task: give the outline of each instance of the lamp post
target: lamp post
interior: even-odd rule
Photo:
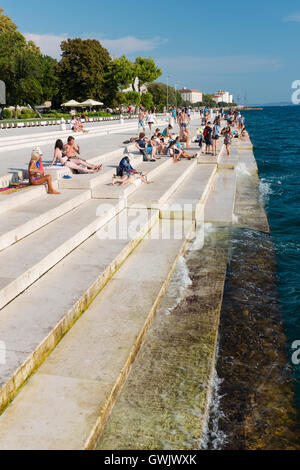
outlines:
[[[171,78],[171,75],[167,75],[167,114],[169,111],[169,78]]]
[[[178,105],[177,100],[177,87],[180,83],[181,82],[176,82],[174,86],[175,88],[175,94],[176,106],[176,110],[177,108],[177,103]]]

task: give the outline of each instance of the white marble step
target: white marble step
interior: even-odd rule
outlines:
[[[109,413],[126,379],[161,299],[166,289],[177,260],[193,227],[192,222],[173,221],[175,234],[173,239],[165,239],[164,232],[169,233],[169,221],[159,221],[159,232],[156,226],[151,230],[160,234],[159,239],[155,236],[141,242],[140,244],[69,332],[22,389],[11,405],[6,409],[0,418],[0,449],[21,449],[74,450],[94,448],[98,437],[105,423]],[[177,232],[182,234],[181,238],[176,237]]]
[[[152,226],[158,221],[159,215],[158,211],[143,211],[138,214],[138,225],[136,211],[125,209],[95,234],[89,238],[61,261],[13,301],[1,310],[0,335],[1,340],[6,346],[6,362],[0,366],[0,410],[4,408],[15,396],[19,389],[71,327],[76,319],[85,311],[92,300],[101,290],[130,254]]]
[[[30,201],[15,208],[0,214],[0,251],[15,243],[68,212],[79,206],[91,198],[91,191],[71,190],[66,190],[59,195],[51,195],[45,194],[36,200]]]
[[[0,253],[0,308],[6,305],[43,275],[56,264],[98,230],[117,214],[124,208],[124,201],[111,201],[109,205],[107,201],[99,200],[90,200],[79,207],[68,213],[15,244],[7,248]]]

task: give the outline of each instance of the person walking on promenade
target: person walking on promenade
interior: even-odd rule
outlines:
[[[141,106],[140,105],[138,116],[138,121],[139,119],[138,126],[138,133],[145,132],[145,112],[143,107]]]
[[[205,127],[203,135],[204,135],[204,139],[206,147],[206,149],[205,153],[207,154],[211,153],[212,155],[212,148],[213,144],[212,139],[212,134],[213,130],[211,126],[211,122],[208,122],[207,126]]]
[[[182,140],[183,136],[183,132],[187,129],[189,122],[189,118],[186,112],[186,108],[183,108],[183,109],[180,114],[178,119],[178,123],[180,128],[180,137]]]
[[[222,134],[224,137],[224,145],[226,146],[227,156],[230,157],[230,146],[233,138],[233,134],[232,134],[230,126],[229,126],[224,129],[223,128]]]
[[[152,110],[149,110],[147,114],[147,123],[149,127],[150,133],[150,138],[152,135],[152,128],[154,123],[157,123],[157,120],[155,115]]]
[[[212,134],[212,141],[213,145],[212,148],[212,152],[214,156],[217,156],[217,143],[219,138],[220,126],[219,121],[216,117],[216,119],[214,123]]]
[[[60,193],[54,190],[52,183],[52,176],[50,175],[44,175],[43,171],[37,167],[37,162],[40,160],[41,156],[40,152],[36,150],[35,149],[32,153],[28,168],[29,180],[30,184],[34,186],[41,185],[46,183],[48,186],[48,194],[56,194],[56,195],[60,194]]]

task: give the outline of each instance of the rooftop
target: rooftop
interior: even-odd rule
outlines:
[[[177,90],[181,93],[190,92],[198,93],[202,93],[201,91],[197,90],[188,89],[184,88],[185,89]]]

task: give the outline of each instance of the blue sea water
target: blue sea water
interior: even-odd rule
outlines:
[[[300,106],[283,106],[281,107],[267,107],[262,111],[245,111],[246,125],[254,146],[254,152],[258,164],[261,183],[261,192],[265,205],[275,246],[278,263],[278,286],[282,311],[285,323],[285,330],[288,340],[289,357],[293,368],[293,374],[295,378],[296,399],[300,417],[300,365],[292,364],[292,345],[295,340],[300,341],[300,189]]]

